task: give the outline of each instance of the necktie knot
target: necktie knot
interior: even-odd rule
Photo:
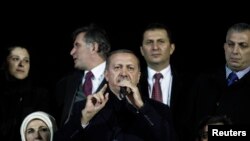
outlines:
[[[163,75],[160,73],[155,73],[155,74],[154,76],[155,80],[159,81],[162,77],[163,79]]]
[[[91,80],[94,75],[93,74],[90,70],[87,74],[86,72],[85,81],[83,87],[83,91],[85,95],[86,96],[90,95],[92,92],[92,80]]]
[[[233,72],[231,72],[228,77],[227,82],[228,80],[228,86],[232,85],[233,83],[238,81],[239,80],[237,75]]]
[[[92,72],[90,70],[87,74],[86,72],[85,80],[90,79],[94,76]]]

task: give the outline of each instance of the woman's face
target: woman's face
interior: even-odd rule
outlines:
[[[28,125],[27,126],[25,134],[26,140],[27,141],[50,141],[50,131],[46,124],[43,121],[39,119],[35,119],[31,121],[30,121]]]
[[[8,57],[7,56],[7,61],[9,74],[17,79],[21,79],[20,80],[24,79],[28,76],[30,68],[30,57],[28,52],[25,48],[17,47],[12,50],[11,51]]]

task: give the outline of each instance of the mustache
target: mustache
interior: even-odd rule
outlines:
[[[125,80],[128,81],[132,80],[127,76],[119,76],[117,82],[118,80],[118,83]]]

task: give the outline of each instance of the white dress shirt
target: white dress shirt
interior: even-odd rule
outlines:
[[[147,69],[148,73],[148,82],[149,86],[148,89],[150,98],[152,98],[152,92],[154,81],[155,81],[153,77],[155,73],[162,73],[163,77],[164,78],[160,79],[161,88],[162,92],[162,102],[167,105],[170,106],[171,93],[172,85],[172,76],[170,64],[169,66],[162,70],[163,71],[157,72],[154,70],[148,67]]]
[[[102,63],[91,70],[89,70],[93,73],[94,77],[92,77],[92,94],[95,93],[99,86],[102,82],[104,79],[104,74],[106,63],[107,62],[104,62]],[[83,78],[82,81],[82,85],[84,84],[85,80],[86,73],[89,71],[85,71],[84,73],[85,73]]]

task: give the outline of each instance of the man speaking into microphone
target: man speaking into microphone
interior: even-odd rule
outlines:
[[[145,99],[142,97],[138,88],[138,83],[140,79],[141,72],[140,71],[140,64],[139,60],[133,52],[129,50],[121,49],[110,53],[107,60],[105,72],[105,78],[108,83],[98,92],[87,97],[86,101],[77,102],[74,106],[73,113],[68,123],[60,130],[56,134],[56,140],[65,141],[79,140],[94,141],[167,141],[171,141],[175,140],[175,133],[172,125],[172,121],[170,115],[169,107],[159,102],[149,99]]]

